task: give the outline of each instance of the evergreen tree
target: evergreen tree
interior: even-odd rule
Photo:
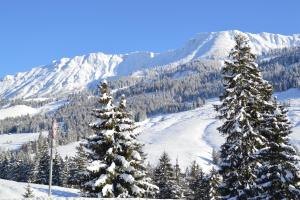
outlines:
[[[76,187],[81,187],[81,185],[85,183],[88,175],[86,172],[87,162],[87,156],[83,146],[81,144],[78,148],[77,146],[77,153],[75,157],[73,158],[71,163],[72,165],[70,172],[71,175],[70,180],[71,185],[75,186]]]
[[[190,184],[190,188],[192,191],[192,195],[188,197],[190,198],[188,199],[197,200],[199,199],[204,200],[209,200],[209,182],[208,178],[202,170],[200,167],[198,171],[197,169],[197,173],[196,176],[192,179],[191,180]]]
[[[34,164],[31,158],[31,155],[25,152],[24,152],[21,151],[16,153],[15,158],[12,162],[13,162],[15,166],[14,166],[12,173],[16,181],[21,182],[25,182],[30,181],[33,175],[32,173],[33,171]]]
[[[189,199],[189,195],[190,197],[192,192],[190,189],[189,186],[189,167],[186,167],[185,171],[182,178],[181,186],[183,193],[183,197],[187,199]]]
[[[254,169],[259,164],[255,154],[258,149],[262,148],[266,140],[260,133],[259,126],[262,122],[262,117],[263,109],[267,103],[266,100],[270,99],[272,92],[272,88],[267,82],[263,80],[260,72],[255,62],[256,56],[252,54],[246,38],[242,35],[236,35],[235,38],[236,45],[229,55],[230,61],[226,61],[222,71],[224,82],[224,92],[220,99],[222,103],[215,108],[220,112],[219,118],[224,121],[223,125],[217,129],[227,138],[221,148],[220,163],[220,173],[223,181],[220,187],[221,196],[225,199],[229,199],[233,198],[240,199],[246,199],[255,196],[257,191],[255,180],[256,180]]]
[[[65,187],[69,186],[70,169],[69,167],[70,165],[69,161],[70,159],[66,156],[63,163],[63,167],[62,178],[61,177],[62,182],[62,186]]]
[[[181,174],[179,165],[178,161],[178,157],[176,160],[175,169],[174,168],[175,174],[175,179],[177,184],[180,185]]]
[[[126,96],[122,95],[116,114],[116,129],[115,138],[117,150],[116,161],[115,161],[117,168],[116,168],[119,175],[118,180],[119,185],[117,189],[121,191],[120,197],[153,197],[155,193],[158,188],[150,182],[152,181],[147,174],[147,170],[146,157],[142,149],[143,145],[139,142],[137,138],[140,133],[134,130],[137,128],[132,118],[131,114],[127,111],[126,106],[126,102],[125,97]]]
[[[0,174],[0,178],[2,179],[6,178],[4,176],[4,172],[6,168],[5,162],[4,162],[6,158],[6,156],[4,152],[0,152],[0,169],[1,173]]]
[[[185,191],[185,196],[190,200],[194,199],[194,195],[197,188],[197,186],[193,183],[195,183],[199,172],[200,172],[200,167],[197,163],[196,161],[193,161],[190,167],[186,169],[186,184],[188,187]]]
[[[29,183],[28,183],[25,189],[25,193],[23,195],[24,198],[34,198],[34,194],[32,189]]]
[[[181,197],[185,197],[186,193],[187,193],[188,187],[187,182],[185,182],[184,175],[186,174],[182,174],[181,171],[178,160],[178,158],[176,158],[176,163],[174,167],[175,180],[177,185],[177,187]]]
[[[68,166],[65,166],[68,171],[69,174],[68,179],[68,185],[73,186],[71,187],[77,188],[79,185],[79,181],[75,179],[76,174],[78,171],[78,169],[75,157],[70,157],[72,158],[69,158],[68,162]]]
[[[58,153],[57,151],[56,151],[53,161],[53,172],[52,183],[53,185],[62,186],[63,184],[63,161],[61,157]]]
[[[263,134],[264,134],[268,141],[263,149],[260,150],[258,154],[258,158],[261,159],[261,165],[258,166],[258,174],[257,183],[260,187],[260,191],[258,197],[260,199],[300,199],[300,172],[299,165],[300,159],[295,150],[290,143],[288,137],[291,133],[291,125],[287,117],[287,112],[284,107],[277,103],[276,99],[270,104],[268,112],[264,114],[265,122],[261,128]]]
[[[16,152],[11,152],[8,158],[8,162],[7,162],[5,171],[6,175],[5,175],[7,180],[12,180],[17,181],[18,177],[17,173],[16,175],[18,169],[20,165],[20,161],[18,159],[16,155]]]
[[[49,182],[49,176],[50,166],[49,168],[50,157],[48,147],[48,143],[44,143],[44,144],[45,145],[41,146],[39,154],[37,156],[37,164],[36,171],[35,182],[39,184],[48,184]]]
[[[198,174],[201,169],[199,165],[196,161],[193,161],[190,167],[189,173],[189,177],[192,179],[196,178]]]
[[[94,110],[94,116],[98,118],[100,122],[92,124],[92,128],[95,130],[96,134],[89,137],[84,145],[91,152],[88,152],[88,158],[91,162],[87,169],[89,174],[90,180],[85,184],[83,189],[85,196],[92,197],[114,197],[114,193],[113,182],[116,178],[114,158],[114,153],[117,151],[114,147],[114,135],[116,123],[115,112],[115,107],[112,102],[113,98],[110,94],[106,80],[101,84],[100,89],[101,94],[98,102],[101,104],[101,108]]]
[[[181,198],[183,193],[181,188],[180,187],[177,183],[174,170],[170,162],[170,159],[167,153],[163,151],[163,153],[159,160],[159,163],[154,172],[154,179],[155,183],[159,188],[158,198],[163,199],[177,199]]]
[[[89,173],[89,181],[83,185],[83,189],[84,195],[90,197],[144,197],[153,195],[156,187],[150,183],[150,179],[146,177],[146,171],[145,156],[142,151],[142,146],[136,139],[138,135],[134,130],[136,127],[130,118],[130,114],[126,110],[126,102],[124,96],[122,99],[118,107],[113,105],[113,99],[109,91],[108,86],[106,81],[103,81],[100,87],[101,94],[99,100],[102,107],[94,110],[94,115],[99,119],[98,122],[93,124],[92,127],[96,132],[96,134],[88,138],[86,143],[84,145],[87,150],[88,158],[91,162],[87,168],[87,172]]]
[[[16,178],[16,174],[18,167],[20,163],[18,159],[17,161],[16,154],[15,152],[11,152],[9,158],[8,162],[6,166],[6,179],[10,180],[14,180],[14,181],[18,180]]]
[[[212,154],[212,160],[213,164],[218,165],[219,165],[220,156],[218,150],[217,151],[214,147],[213,149]]]
[[[219,191],[218,191],[220,184],[221,181],[218,171],[213,168],[210,172],[209,177],[209,199],[212,200],[218,200],[220,197]]]

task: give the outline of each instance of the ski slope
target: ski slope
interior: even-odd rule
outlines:
[[[213,148],[217,149],[224,143],[224,139],[216,129],[221,125],[220,121],[216,119],[217,114],[212,106],[220,103],[217,99],[209,99],[204,106],[196,109],[183,112],[155,116],[139,123],[141,134],[139,138],[145,145],[144,149],[148,156],[148,160],[152,165],[156,164],[160,155],[165,150],[170,156],[174,165],[177,157],[181,169],[185,169],[193,160],[197,161],[206,172],[210,170],[213,165],[212,162],[212,152]],[[289,102],[290,104],[288,116],[294,127],[292,128],[291,141],[296,147],[300,149],[300,89],[291,89],[284,92],[276,93],[275,96],[282,102]],[[80,143],[78,142],[59,147],[58,148],[58,152],[64,156],[66,155],[71,156],[75,155],[75,148]]]
[[[148,159],[151,164],[156,164],[163,151],[167,151],[171,158],[174,165],[177,158],[181,168],[184,169],[190,165],[193,160],[197,161],[202,167],[206,171],[210,169],[212,165],[211,160],[212,146],[205,140],[206,128],[215,121],[216,113],[212,112],[214,104],[218,104],[216,100],[209,100],[205,106],[194,110],[171,114],[163,115],[151,118],[141,124],[141,132],[140,139],[145,145],[144,149],[148,155]]]

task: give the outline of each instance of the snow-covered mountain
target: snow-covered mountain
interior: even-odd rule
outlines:
[[[136,52],[125,54],[120,54],[112,55],[101,53],[92,53],[87,55],[79,56],[72,58],[64,58],[47,65],[34,68],[27,72],[18,73],[13,76],[9,75],[0,80],[0,98],[27,98],[37,96],[43,97],[51,95],[75,92],[86,88],[98,79],[121,75],[128,75],[139,70],[156,66],[161,66],[169,64],[181,64],[198,58],[207,59],[221,60],[225,59],[234,44],[233,39],[234,35],[241,32],[236,30],[219,32],[201,33],[189,41],[181,48],[161,53],[145,52]],[[243,33],[247,35],[253,48],[254,53],[258,54],[269,51],[271,49],[287,47],[300,46],[300,34],[297,35],[287,36],[277,34],[267,33],[251,34],[253,33]]]

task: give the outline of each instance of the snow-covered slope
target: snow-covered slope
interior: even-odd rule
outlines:
[[[220,121],[215,118],[217,114],[212,107],[220,102],[216,99],[209,99],[205,106],[193,110],[171,114],[160,115],[150,118],[139,124],[141,131],[140,139],[145,145],[145,151],[148,156],[148,161],[152,164],[156,164],[160,155],[165,151],[169,154],[174,165],[177,157],[182,169],[185,169],[194,160],[200,164],[204,171],[208,172],[212,166],[212,152],[213,148],[218,148],[224,143],[224,139],[216,129],[221,125]],[[274,94],[281,102],[290,103],[289,112],[289,117],[294,126],[291,141],[296,147],[300,149],[300,89],[291,89],[287,91]],[[58,147],[59,153],[63,155],[74,156],[76,151],[75,148],[80,143],[76,142],[65,146]]]
[[[45,131],[41,133],[25,133],[11,134],[1,134],[0,137],[0,151],[5,150],[3,151],[12,150],[17,150],[22,147],[22,145],[31,141],[36,141],[38,138],[40,134],[42,134],[42,136],[47,137],[48,133],[49,132]]]
[[[121,200],[120,198],[87,198],[81,197],[80,199],[80,192],[78,189],[66,188],[56,186],[52,186],[52,196],[50,199],[48,196],[48,185],[30,184],[33,191],[34,197],[32,200],[87,200]],[[23,194],[25,193],[25,189],[27,185],[27,183],[18,182],[5,180],[4,179],[0,179],[0,200],[18,200],[23,199]],[[141,198],[122,198],[122,200],[142,200]],[[149,200],[148,198],[144,200]]]
[[[65,100],[58,100],[60,101],[55,101],[47,104],[41,107],[37,108],[33,108],[29,106],[25,105],[19,105],[11,106],[7,105],[3,108],[0,107],[0,120],[7,118],[11,118],[16,117],[28,115],[32,116],[36,114],[45,113],[51,112],[66,104],[68,102]]]
[[[22,196],[25,192],[25,188],[27,185],[27,183],[23,183],[19,182],[11,181],[0,179],[0,199],[2,200],[15,199],[20,199],[24,198]],[[53,186],[52,192],[52,196],[56,198],[59,197],[70,197],[68,198],[75,197],[79,197],[79,190],[75,189],[66,188],[55,186]],[[34,194],[37,199],[49,199],[45,197],[49,196],[48,195],[48,185],[31,184],[32,189]]]
[[[233,31],[228,31],[204,33],[200,33],[194,38],[190,40],[180,48],[161,53],[143,52],[136,52],[125,54],[112,55],[101,53],[92,53],[87,55],[79,56],[72,58],[63,58],[48,65],[37,67],[27,72],[19,73],[13,76],[9,75],[0,80],[0,98],[27,98],[35,96],[43,96],[68,93],[77,91],[88,87],[99,79],[119,75],[127,75],[142,69],[157,66],[161,66],[169,64],[176,64],[188,62],[197,58],[223,60],[227,56],[229,51],[233,46],[233,36],[240,32],[235,30]],[[253,33],[244,33],[248,36],[255,53],[260,54],[271,49],[296,46],[300,46],[300,35],[285,36],[277,34],[267,33],[251,34]]]
[[[29,106],[23,105],[17,105],[6,108],[0,109],[0,120],[11,117],[14,117],[28,115],[33,115],[38,113],[37,109],[33,108]]]
[[[212,166],[211,159],[212,148],[204,139],[206,127],[215,121],[215,114],[217,113],[212,112],[213,108],[213,104],[218,103],[215,101],[210,101],[204,106],[195,110],[159,116],[148,119],[142,127],[142,132],[140,139],[145,145],[145,150],[149,157],[148,159],[151,164],[156,164],[163,151],[165,151],[171,156],[173,164],[178,157],[179,164],[182,169],[184,169],[190,165],[193,160],[197,161],[204,169],[206,172]]]
[[[220,103],[217,99],[211,99],[207,101],[206,105],[198,109],[172,114],[162,115],[149,119],[141,124],[142,133],[140,138],[145,144],[145,150],[149,157],[148,158],[150,162],[155,164],[163,151],[167,151],[170,155],[174,164],[177,157],[182,169],[190,165],[191,162],[195,160],[200,164],[204,171],[208,171],[212,166],[212,152],[213,148],[217,149],[224,143],[224,139],[216,129],[221,125],[220,121],[216,119],[217,114],[212,106]],[[291,141],[296,147],[300,149],[300,89],[291,89],[284,92],[276,93],[275,95],[281,102],[285,103],[289,102],[290,107],[288,107],[289,113],[289,117],[294,126],[292,130]]]

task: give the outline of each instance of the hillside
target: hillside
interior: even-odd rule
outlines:
[[[214,110],[213,105],[219,104],[217,99],[210,99],[204,106],[196,109],[172,114],[157,115],[139,123],[141,132],[140,139],[145,145],[145,150],[148,155],[148,161],[152,164],[156,164],[158,158],[161,154],[164,151],[168,152],[174,164],[177,157],[182,169],[185,169],[192,161],[196,160],[206,172],[213,166],[212,161],[212,152],[213,148],[218,149],[224,141],[223,137],[219,133],[216,129],[221,123],[216,118],[217,113]],[[273,94],[283,103],[289,103],[289,117],[294,126],[290,141],[300,150],[300,89],[291,89],[287,91]],[[78,145],[78,142],[68,145],[59,147],[58,150],[63,157],[67,155],[74,155],[76,145]]]
[[[213,105],[218,104],[218,99],[210,99],[204,106],[196,109],[172,114],[163,114],[152,117],[139,123],[141,133],[140,139],[145,145],[145,151],[148,155],[148,161],[153,165],[157,164],[157,160],[163,151],[167,151],[169,154],[174,164],[177,157],[181,168],[184,169],[195,159],[207,173],[212,166],[212,149],[217,149],[224,141],[216,129],[221,123],[215,118],[217,113],[213,111]],[[283,103],[289,105],[289,117],[294,127],[292,130],[291,141],[293,145],[300,149],[300,89],[291,89],[284,92],[275,93],[275,96]],[[19,147],[21,142],[26,142],[25,138],[28,140],[36,138],[39,134],[27,134],[5,135],[0,135],[0,141],[6,141],[9,136],[10,143],[3,144],[8,149],[15,149]],[[74,156],[76,151],[75,147],[80,143],[76,142],[56,148],[62,157],[69,156]]]

